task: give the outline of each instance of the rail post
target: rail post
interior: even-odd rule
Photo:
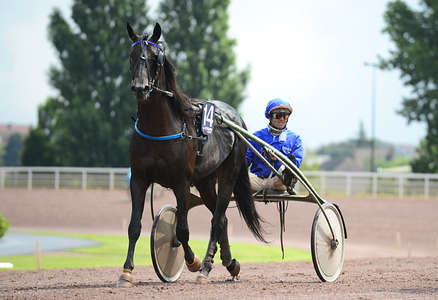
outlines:
[[[424,196],[426,199],[429,198],[430,181],[429,175],[428,177],[427,174],[424,178]]]
[[[59,188],[59,170],[57,167],[55,170],[55,183],[54,181],[55,186],[55,190],[58,190]]]
[[[377,181],[378,179],[377,174],[373,173],[372,176],[372,196],[375,198],[377,195]]]
[[[350,174],[347,174],[346,177],[346,196],[351,196],[351,184],[352,178]]]
[[[27,189],[30,190],[32,189],[32,169],[29,168],[28,171],[27,185]]]
[[[3,189],[5,188],[5,180],[6,174],[5,176],[6,171],[5,170],[1,170],[0,175],[0,188]]]
[[[110,171],[109,178],[109,189],[112,190],[114,189],[114,170],[111,169]]]
[[[398,181],[398,194],[399,198],[403,198],[403,185],[404,181],[402,176],[400,175],[399,174]]]
[[[83,169],[82,172],[82,188],[84,191],[87,187],[87,174],[85,169]]]

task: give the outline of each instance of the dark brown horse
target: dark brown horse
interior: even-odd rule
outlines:
[[[230,129],[215,122],[214,130],[202,148],[203,156],[197,157],[198,141],[189,137],[196,137],[194,121],[193,99],[189,98],[178,90],[173,66],[165,56],[164,51],[158,41],[161,35],[161,27],[157,23],[150,39],[147,35],[139,36],[128,23],[127,28],[129,36],[133,42],[130,53],[130,64],[132,80],[132,89],[136,95],[138,118],[135,131],[132,136],[129,150],[132,173],[130,185],[132,204],[131,218],[128,231],[129,237],[129,247],[123,273],[119,280],[119,285],[129,285],[132,281],[133,259],[135,246],[141,231],[141,220],[143,212],[146,192],[152,181],[173,190],[177,201],[177,220],[176,235],[184,250],[184,257],[189,270],[193,272],[200,271],[202,277],[207,277],[212,268],[214,256],[217,250],[217,242],[220,246],[222,263],[228,270],[232,276],[238,276],[240,265],[231,255],[227,233],[227,220],[225,213],[233,192],[240,212],[249,228],[258,239],[265,241],[262,235],[261,220],[256,210],[251,196],[246,159],[246,146]],[[204,203],[213,214],[209,243],[205,257],[201,263],[189,246],[189,230],[187,220],[191,184],[197,188]],[[240,126],[245,127],[243,120],[233,108],[221,101],[211,101],[215,106],[217,111]],[[218,194],[214,187],[218,182]]]

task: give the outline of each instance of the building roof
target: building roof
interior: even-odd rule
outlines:
[[[23,136],[27,135],[31,128],[31,126],[30,125],[12,124],[6,124],[2,123],[4,124],[0,124],[0,144],[2,144],[6,143],[9,137],[10,136],[17,133]]]

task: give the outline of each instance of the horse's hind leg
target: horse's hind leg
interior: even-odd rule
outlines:
[[[188,226],[187,217],[188,211],[186,203],[186,199],[189,199],[190,195],[190,189],[189,185],[186,181],[173,190],[177,201],[177,218],[176,235],[178,240],[183,247],[184,251],[184,256],[187,266],[190,271],[195,272],[199,270],[200,266],[200,262],[198,256],[197,258],[188,244],[189,238],[189,230]]]
[[[224,163],[218,173],[218,199],[217,208],[219,208],[223,211],[216,212],[218,216],[222,216],[217,220],[218,224],[216,233],[219,238],[220,249],[222,264],[226,267],[233,279],[236,278],[240,271],[240,265],[237,260],[232,258],[228,237],[228,231],[227,229],[228,221],[225,213],[229,203],[233,191],[239,176],[242,161],[240,159],[246,159],[239,154],[238,149],[235,147],[230,155]]]
[[[229,268],[236,269],[237,262],[231,259],[231,253],[228,240],[227,225],[228,221],[225,214],[227,208],[229,203],[237,176],[234,166],[234,160],[230,156],[222,166],[218,178],[218,194],[212,220],[212,224],[210,234],[210,240],[208,246],[206,255],[202,263],[201,270],[201,274],[207,277],[212,268],[214,256],[217,250],[217,243],[219,242],[221,249],[221,257],[222,263],[230,272],[233,276],[238,275],[232,273]]]
[[[203,179],[195,184],[205,205],[210,211],[213,216],[216,209],[217,196],[215,188],[217,177],[216,173],[212,173],[209,177]],[[211,271],[213,263],[213,258],[217,250],[216,243],[213,248],[208,247],[206,255],[202,263],[201,273],[207,276],[210,271]],[[213,225],[213,218],[212,220],[212,227]],[[220,243],[221,238],[218,242]]]
[[[217,179],[216,172],[209,177],[196,184],[198,190],[204,203],[211,212],[213,216],[216,208],[217,196],[215,186]],[[232,265],[234,271],[234,264],[236,264],[235,260],[232,261],[228,238],[228,232],[227,227],[228,221],[225,214],[224,215],[221,233],[218,238],[218,242],[220,246],[220,254],[221,260],[223,265],[228,268]],[[204,269],[208,268],[205,262],[204,260]],[[211,259],[211,264],[213,264],[213,259]],[[215,254],[217,249],[214,249]]]
[[[128,230],[129,242],[127,257],[124,266],[123,272],[119,279],[118,284],[119,287],[128,287],[132,285],[133,278],[132,275],[132,271],[134,268],[133,258],[134,256],[135,246],[141,232],[141,221],[144,208],[145,198],[146,191],[150,184],[150,182],[145,183],[144,180],[137,177],[133,175],[130,182],[131,198],[131,203],[132,207],[131,214],[131,218]]]
[[[206,254],[203,260],[201,267],[201,274],[207,277],[212,268],[215,254],[217,250],[217,243],[220,242],[221,248],[221,257],[224,265],[228,265],[231,259],[230,249],[229,248],[227,234],[227,220],[225,216],[225,212],[228,206],[229,200],[230,195],[231,197],[231,189],[230,192],[225,194],[224,191],[219,192],[219,195],[216,202],[216,206],[213,215],[211,229],[210,234],[210,238]],[[225,195],[228,194],[228,197]]]

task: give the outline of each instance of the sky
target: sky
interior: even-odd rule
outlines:
[[[373,68],[365,66],[365,62],[374,63],[378,55],[386,58],[394,47],[388,36],[382,33],[384,26],[383,14],[389,1],[383,0],[354,1],[350,0],[315,0],[311,1],[271,0],[232,0],[229,9],[229,36],[237,40],[235,50],[238,68],[251,67],[251,79],[245,92],[246,99],[239,109],[250,131],[255,131],[267,125],[264,113],[267,102],[274,98],[282,98],[290,102],[294,110],[287,127],[299,134],[307,147],[314,148],[333,142],[339,142],[358,136],[360,122],[362,122],[368,138],[372,131],[372,78]],[[37,109],[48,97],[58,94],[48,83],[49,66],[57,63],[56,52],[48,40],[47,28],[50,14],[55,6],[60,8],[66,18],[70,17],[71,0],[66,1],[44,0],[38,1],[17,0],[0,2],[0,123],[28,124],[37,125]],[[404,87],[398,71],[387,71],[375,70],[375,135],[377,139],[393,143],[415,145],[425,136],[426,128],[424,124],[418,123],[407,124],[406,119],[396,113],[402,108],[402,98],[410,96],[410,88]],[[153,13],[159,0],[148,1]],[[409,5],[418,7],[418,0],[406,0]]]

